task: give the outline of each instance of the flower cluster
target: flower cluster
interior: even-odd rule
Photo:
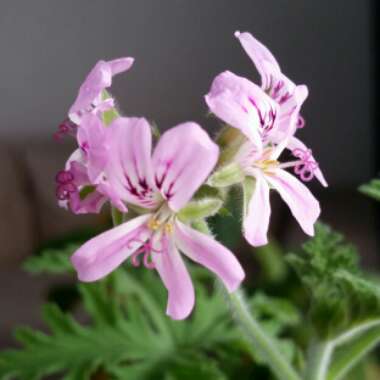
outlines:
[[[135,266],[142,264],[148,269],[156,269],[168,292],[167,314],[174,319],[183,319],[190,314],[195,302],[193,285],[180,252],[193,261],[206,267],[220,278],[230,293],[236,290],[244,278],[244,272],[234,255],[199,226],[207,217],[216,213],[223,204],[221,198],[200,197],[197,192],[205,184],[217,188],[241,185],[245,194],[243,232],[248,242],[255,246],[267,243],[267,234],[271,210],[269,197],[270,189],[278,191],[305,232],[312,236],[315,222],[320,212],[319,203],[301,181],[284,169],[292,168],[302,181],[310,181],[314,176],[326,187],[326,182],[310,150],[294,134],[305,125],[299,111],[308,93],[306,86],[297,86],[285,76],[270,51],[249,34],[236,32],[236,35],[262,77],[261,88],[247,79],[226,71],[217,76],[205,98],[210,111],[228,125],[220,137],[233,136],[217,143],[195,122],[186,122],[165,131],[157,143],[153,145],[152,128],[146,119],[139,117],[122,117],[116,110],[114,100],[107,90],[111,85],[113,76],[129,70],[134,60],[128,57],[106,62],[100,60],[91,71],[80,88],[77,98],[69,111],[68,119],[61,124],[55,137],[59,139],[66,134],[74,136],[78,146],[56,177],[56,193],[59,205],[79,214],[99,212],[106,202],[125,216],[126,221],[90,240],[77,250],[72,257],[72,262],[81,281],[95,281],[107,275],[128,259]],[[296,159],[280,163],[279,157],[286,148]]]

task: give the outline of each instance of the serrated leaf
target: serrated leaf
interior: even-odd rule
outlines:
[[[311,295],[311,319],[318,332],[323,336],[334,336],[359,320],[376,316],[380,311],[380,296],[379,287],[365,278],[358,268],[358,255],[354,246],[344,241],[342,235],[334,232],[327,225],[317,224],[315,237],[303,245],[303,252],[299,254],[291,254],[287,256],[287,260],[293,267]]]
[[[0,379],[43,379],[51,374],[63,373],[67,380],[89,380],[95,372],[108,374],[121,379],[126,378],[144,380],[163,379],[168,370],[175,367],[175,361],[187,358],[189,354],[202,355],[214,350],[216,357],[217,348],[230,346],[241,339],[231,321],[222,295],[217,292],[210,294],[201,283],[197,283],[197,305],[192,318],[183,322],[173,321],[164,314],[166,299],[166,293],[156,273],[145,270],[139,271],[135,269],[128,271],[121,268],[104,280],[93,284],[80,284],[80,290],[89,324],[83,325],[76,321],[72,315],[63,312],[55,305],[44,306],[43,318],[51,333],[47,334],[27,328],[17,330],[17,338],[23,345],[22,349],[0,352]],[[205,373],[217,373],[217,368],[206,368]],[[198,269],[194,278],[203,278]]]
[[[79,248],[80,244],[70,243],[63,248],[57,249],[47,249],[43,251],[38,255],[30,257],[24,262],[23,267],[26,271],[34,274],[43,273],[58,274],[74,272],[74,270],[70,260],[71,255]]]
[[[367,184],[362,185],[359,187],[359,191],[373,198],[378,201],[380,201],[380,179],[373,179]]]

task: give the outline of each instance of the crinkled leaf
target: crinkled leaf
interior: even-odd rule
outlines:
[[[287,260],[292,266],[311,295],[310,304],[310,313],[311,319],[318,332],[323,336],[334,335],[361,319],[370,318],[380,312],[380,294],[378,285],[365,279],[358,266],[358,255],[354,246],[345,242],[341,235],[333,231],[326,225],[317,224],[315,237],[303,245],[303,251],[299,254],[291,254],[287,256]]]

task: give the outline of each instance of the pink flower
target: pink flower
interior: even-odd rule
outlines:
[[[306,146],[298,139],[294,135],[298,128],[304,128],[305,122],[299,113],[302,105],[308,95],[308,88],[304,85],[296,85],[287,77],[282,72],[278,63],[268,48],[261,43],[250,34],[246,32],[242,33],[238,31],[234,34],[239,40],[243,48],[256,67],[261,77],[261,88],[279,105],[278,126],[270,138],[274,143],[278,143],[289,136],[287,148],[291,150],[298,149],[307,150]],[[315,176],[325,188],[328,184],[319,168],[315,172]]]
[[[130,69],[134,61],[130,56],[126,58],[121,58],[110,61],[99,61],[93,68],[87,76],[80,88],[76,99],[69,111],[69,117],[74,123],[79,124],[82,116],[89,112],[102,112],[114,106],[113,99],[102,100],[102,91],[111,86],[112,82],[112,77],[117,74],[121,73]]]
[[[268,147],[259,151],[248,140],[240,149],[235,158],[247,177],[252,177],[256,180],[253,191],[245,206],[243,228],[245,237],[252,246],[260,246],[268,243],[267,235],[271,211],[269,195],[271,189],[276,190],[289,207],[293,215],[305,233],[314,236],[314,224],[320,215],[320,205],[305,185],[284,169],[291,168],[305,181],[311,180],[317,168],[317,164],[311,157],[311,152],[299,149],[292,152],[297,159],[289,162],[281,163],[278,159],[286,145],[286,140],[275,147]],[[245,189],[245,196],[249,196],[251,189]]]
[[[57,173],[56,178],[56,195],[60,206],[64,208],[69,208],[74,214],[93,213],[98,213],[104,204],[110,197],[113,194],[104,182],[103,176],[104,170],[108,161],[109,151],[107,137],[107,129],[98,117],[92,113],[88,113],[81,118],[79,127],[76,132],[77,141],[79,148],[72,153],[65,166],[65,169]],[[117,197],[113,197],[114,205],[122,211],[126,211],[126,207]]]
[[[268,144],[278,144],[285,139],[288,143],[287,148],[292,151],[297,148],[307,150],[306,146],[298,139],[294,135],[297,129],[304,126],[304,120],[299,116],[300,109],[308,94],[307,86],[301,85],[297,86],[282,73],[277,62],[269,50],[248,33],[237,33],[236,34],[248,54],[256,65],[261,75],[262,83],[261,88],[249,80],[227,71],[220,74],[213,80],[210,92],[204,97],[211,111],[218,117],[233,127],[237,128],[260,150]],[[323,185],[328,186],[321,171],[318,167],[315,171],[315,176]],[[310,160],[315,160],[312,156]]]
[[[206,267],[220,277],[229,291],[234,291],[240,284],[244,277],[244,273],[240,265],[232,253],[211,237],[197,231],[181,222],[176,214],[185,206],[205,180],[217,162],[219,151],[218,147],[198,125],[190,122],[179,125],[164,133],[151,156],[152,140],[150,127],[146,120],[141,118],[118,118],[107,128],[109,148],[112,153],[104,171],[107,185],[112,189],[115,197],[126,203],[143,208],[145,213],[90,240],[77,250],[72,257],[72,262],[81,281],[95,281],[105,276],[118,267],[121,263],[130,258],[133,265],[139,265],[140,259],[146,267],[157,271],[168,291],[167,314],[174,319],[182,319],[188,316],[194,305],[194,289],[188,272],[179,251],[192,260]]]

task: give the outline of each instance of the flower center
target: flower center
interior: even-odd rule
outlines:
[[[165,203],[148,221],[146,225],[151,234],[147,241],[131,256],[131,262],[133,266],[137,267],[141,265],[141,263],[148,269],[154,269],[155,267],[152,255],[155,254],[160,254],[164,253],[164,241],[163,236],[167,236],[172,234],[174,229],[174,214]],[[143,242],[138,236],[129,243],[130,244],[134,242]],[[157,249],[157,242],[159,242],[160,247]],[[142,260],[139,259],[142,255]]]

